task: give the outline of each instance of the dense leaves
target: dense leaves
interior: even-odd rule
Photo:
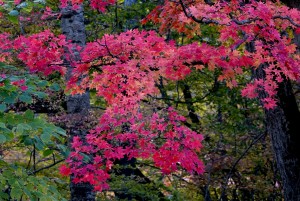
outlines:
[[[220,68],[225,72],[219,79],[231,80],[228,86],[236,85],[235,74],[239,74],[243,72],[242,68],[232,69],[236,65],[235,57],[239,55],[244,55],[251,59],[253,63],[245,63],[257,69],[262,64],[268,64],[265,70],[266,76],[266,80],[253,80],[242,92],[243,96],[250,98],[254,98],[258,95],[257,91],[263,90],[267,92],[268,96],[263,99],[264,106],[269,109],[276,107],[276,99],[275,94],[279,84],[286,78],[293,80],[299,80],[299,55],[295,54],[296,50],[296,45],[292,43],[292,38],[291,29],[299,29],[300,20],[298,9],[291,9],[277,2],[267,1],[265,3],[258,1],[251,1],[247,4],[237,1],[224,2],[218,1],[212,5],[208,5],[203,1],[181,1],[168,1],[162,6],[158,7],[146,18],[156,23],[161,23],[161,32],[171,29],[184,33],[191,37],[195,34],[201,35],[201,23],[219,26],[220,35],[219,40],[226,52],[225,55],[221,55],[220,63],[210,62],[216,67]],[[226,60],[229,64],[227,68],[224,64]],[[252,44],[252,47],[246,46],[246,44]],[[169,15],[169,13],[177,13],[174,15]],[[211,56],[206,58],[211,61]],[[242,66],[248,66],[243,63]],[[196,49],[190,51],[195,52]]]
[[[49,199],[54,200],[64,200],[63,196],[58,191],[55,181],[43,175],[36,176],[36,174],[49,165],[49,162],[43,163],[40,161],[49,161],[49,154],[60,160],[61,156],[66,150],[65,146],[62,144],[66,135],[65,131],[49,122],[42,116],[36,116],[32,110],[20,111],[23,106],[33,104],[35,100],[45,98],[48,94],[40,90],[45,89],[50,85],[47,81],[40,80],[37,76],[31,75],[25,71],[20,75],[18,75],[17,68],[13,66],[6,65],[1,62],[0,67],[2,73],[0,81],[0,146],[1,156],[0,163],[1,169],[0,184],[2,191],[0,195],[0,200],[21,199],[22,197],[25,199],[35,200],[40,199],[45,200]],[[36,158],[39,158],[39,165],[37,165]],[[57,182],[63,182],[57,178]],[[29,162],[25,161],[28,157]]]
[[[68,164],[59,168],[62,174],[75,176],[74,182],[88,182],[95,186],[95,189],[101,191],[108,188],[107,182],[113,166],[120,160],[136,158],[142,160],[149,161],[165,175],[182,169],[192,174],[203,174],[204,166],[199,157],[203,136],[187,127],[187,120],[175,110],[171,103],[161,104],[149,99],[163,94],[162,86],[181,81],[193,72],[217,73],[215,83],[225,83],[230,88],[238,87],[243,81],[248,83],[240,91],[241,95],[248,98],[257,98],[261,91],[266,92],[266,97],[260,97],[265,109],[275,109],[277,102],[277,90],[280,83],[287,79],[299,81],[299,54],[296,54],[296,46],[292,43],[293,31],[299,32],[300,14],[298,10],[289,8],[276,1],[227,1],[214,1],[210,3],[202,0],[192,1],[188,0],[166,1],[149,14],[142,22],[160,24],[159,34],[175,31],[188,37],[187,44],[183,42],[180,47],[176,42],[160,36],[154,31],[129,30],[119,34],[104,34],[101,38],[89,43],[84,47],[78,47],[65,39],[65,35],[57,35],[48,30],[35,34],[16,37],[7,33],[0,34],[0,61],[6,63],[18,61],[28,68],[30,72],[41,73],[47,76],[58,71],[62,75],[66,75],[64,66],[67,60],[73,68],[65,90],[73,95],[84,93],[87,89],[93,91],[105,100],[107,108],[99,119],[99,124],[91,130],[85,140],[75,136],[71,145],[74,150],[67,160]],[[8,107],[6,104],[13,103],[18,99],[26,103],[32,103],[31,85],[24,79],[7,79],[7,74],[0,74],[0,86],[4,94],[8,89],[11,99],[3,98],[0,108],[0,112],[6,112]],[[19,0],[9,4],[0,1],[4,15],[8,15],[19,21],[19,11],[26,8]],[[117,2],[113,1],[94,0],[89,2],[92,8],[104,13],[108,6]],[[47,124],[48,134],[42,128],[41,143],[52,141],[49,133],[54,133],[57,128]],[[248,73],[264,66],[265,79],[253,79]],[[71,6],[76,10],[83,1],[69,1],[63,0],[60,8]],[[16,125],[16,130],[22,133],[31,129],[31,127]],[[47,7],[45,19],[57,16]],[[204,36],[208,29],[215,31],[211,38]],[[80,52],[81,59],[74,60],[74,54]],[[7,139],[5,135],[0,138],[1,142],[5,143]],[[66,49],[72,54],[64,58]],[[43,96],[43,93],[34,92],[32,95]],[[196,37],[202,38],[201,43]],[[2,128],[6,128],[5,122]]]

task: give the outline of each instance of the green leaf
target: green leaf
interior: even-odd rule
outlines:
[[[40,136],[42,141],[46,143],[50,141],[51,141],[51,135],[48,133],[42,133],[44,134],[40,134],[42,135]]]
[[[46,87],[48,84],[48,82],[44,80],[42,80],[36,83],[38,87]]]
[[[4,200],[9,200],[9,195],[5,193],[0,191],[0,198],[2,198]]]
[[[6,127],[5,123],[1,122],[0,123],[0,128],[6,128]]]
[[[43,127],[44,126],[44,122],[40,119],[39,118],[35,118],[32,122],[30,122],[31,127],[34,129],[38,129]]]
[[[2,143],[6,142],[6,137],[4,135],[0,134],[0,144],[4,144]]]
[[[8,166],[8,163],[2,160],[0,160],[0,166]],[[3,182],[1,179],[1,184]],[[6,182],[6,181],[5,180],[5,182]]]
[[[18,69],[14,66],[8,65],[4,63],[0,62],[0,68],[5,69],[13,70],[17,70]]]
[[[44,148],[44,144],[42,140],[37,136],[34,136],[35,144],[35,145],[38,150],[42,150]]]
[[[34,112],[31,110],[26,110],[24,114],[24,118],[25,116],[26,120],[30,120],[30,121],[34,119]]]
[[[45,157],[51,155],[53,152],[53,150],[48,149],[44,151],[43,152],[43,156]]]
[[[68,157],[70,153],[70,152],[65,145],[59,144],[57,146],[60,150],[62,154],[64,157]]]
[[[57,83],[55,83],[51,85],[50,88],[52,91],[59,91],[60,89],[60,85]]]
[[[50,196],[44,196],[40,198],[40,201],[53,201],[54,198]]]
[[[3,174],[8,180],[6,181],[10,184],[8,185],[13,185],[16,181],[16,180],[11,170],[7,171],[4,171]]]
[[[67,147],[65,145],[59,144],[57,146],[61,151],[66,152],[67,151]]]
[[[15,24],[18,24],[18,16],[14,16],[8,15],[7,17],[9,21]]]
[[[22,127],[23,125],[24,130],[32,130],[32,128],[29,124],[25,123],[21,123]]]
[[[27,146],[32,145],[34,144],[33,139],[28,136],[26,136],[24,140],[24,144]]]
[[[8,92],[3,90],[4,91],[0,90],[0,101],[2,101],[9,95]]]
[[[15,199],[19,200],[21,197],[23,193],[22,189],[19,187],[15,187],[17,186],[13,187],[12,188],[10,194],[13,199]]]
[[[32,11],[33,7],[33,3],[31,2],[27,2],[29,3],[26,2],[22,2],[25,3],[26,3],[28,4],[26,6],[21,9],[27,13],[30,13]]]
[[[18,126],[13,128],[13,131],[18,135],[22,135],[24,131],[24,130],[22,126],[22,125],[19,124]]]
[[[9,94],[4,98],[4,102],[8,104],[12,104],[16,102],[17,101],[15,101],[17,97],[17,93],[13,92]]]
[[[4,131],[5,138],[6,136],[7,141],[9,141],[13,139],[14,139],[14,134],[10,131],[12,130],[6,129]]]
[[[4,112],[6,109],[6,105],[4,104],[0,104],[0,112]]]
[[[38,179],[37,178],[33,176],[29,176],[27,179],[28,182],[33,184],[36,185],[38,184]]]
[[[32,103],[32,99],[33,100],[31,96],[28,94],[25,93],[19,96],[19,98],[20,102],[21,101],[29,104]]]
[[[43,133],[46,133],[51,134],[54,130],[55,126],[51,125],[47,125],[49,126],[43,128]]]
[[[19,167],[15,172],[16,176],[21,177],[23,174],[23,169]],[[24,182],[22,180],[18,180],[18,181],[22,186]]]
[[[59,127],[57,127],[56,132],[61,135],[63,136],[67,136],[66,131],[63,129]]]
[[[47,94],[43,92],[34,92],[33,94],[35,95],[39,98],[43,98],[47,97]]]
[[[32,198],[32,194],[30,192],[27,188],[25,188],[23,189],[25,194],[30,198]]]

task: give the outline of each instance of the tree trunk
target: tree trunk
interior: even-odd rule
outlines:
[[[300,1],[298,0],[281,0],[281,2],[282,2],[288,6],[292,8],[298,8],[299,10],[300,6]]]
[[[278,101],[278,106],[274,109],[269,110],[265,108],[266,127],[268,132],[271,136],[273,151],[274,152],[277,165],[282,180],[282,184],[284,192],[284,196],[286,201],[299,201],[300,199],[300,132],[299,134],[300,128],[300,113],[296,101],[295,97],[293,93],[291,84],[289,80],[285,80],[284,82],[280,84],[277,95]],[[257,78],[265,78],[265,73],[262,65],[255,73]],[[260,98],[266,97],[266,92],[260,92]]]
[[[197,125],[197,127],[200,127],[200,121],[198,115],[197,116],[195,108],[192,102],[192,94],[189,85],[183,82],[181,82],[181,86],[183,94],[186,104],[187,109],[189,113],[189,116],[192,122],[192,123]]]
[[[82,139],[84,139],[86,134],[86,128],[84,124],[84,120],[88,113],[90,106],[90,99],[89,92],[87,91],[81,95],[67,96],[67,112],[70,117],[71,121],[71,125],[69,129],[70,141],[71,142],[74,136],[78,136]],[[81,5],[77,10],[72,10],[71,6],[62,9],[61,14],[61,26],[63,34],[66,36],[67,40],[71,40],[74,45],[78,45],[82,47],[85,45],[86,39],[85,31],[83,9]],[[87,183],[82,183],[76,184],[72,182],[72,175],[71,178],[70,188],[71,194],[71,201],[95,201],[95,194],[91,185]],[[70,79],[73,67],[68,59],[64,59],[67,67],[66,83]],[[74,48],[72,52],[71,60],[76,61],[80,60],[79,52]],[[66,58],[70,56],[70,52],[66,48]]]
[[[131,30],[129,29],[134,29],[138,28],[138,23],[140,19],[137,19],[136,15],[135,17],[133,17],[130,19],[126,19],[124,27],[124,31]],[[124,8],[127,9],[125,8],[129,8],[138,2],[136,1],[138,0],[124,0]]]
[[[124,0],[124,6],[126,7],[131,6],[136,3],[137,3],[137,0]]]
[[[292,90],[292,86],[290,80],[286,80],[282,83],[281,83],[278,89],[277,97],[279,101],[277,107],[272,110],[265,109],[267,131],[271,136],[272,144],[278,169],[282,180],[282,184],[284,192],[284,197],[286,201],[300,201],[300,132],[300,114],[295,97]],[[300,9],[300,0],[282,0],[287,6]],[[263,66],[256,71],[256,75],[259,79],[265,77]],[[295,41],[299,47],[299,36],[295,36]],[[263,98],[267,94],[260,94]]]

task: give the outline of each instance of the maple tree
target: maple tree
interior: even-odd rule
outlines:
[[[1,62],[9,63],[15,55],[20,61],[24,62],[31,72],[41,72],[46,76],[56,71],[65,76],[66,72],[64,57],[67,48],[70,53],[67,58],[73,69],[65,90],[74,95],[84,93],[88,89],[95,89],[97,95],[103,97],[107,103],[107,108],[99,120],[99,125],[92,129],[84,140],[79,137],[74,137],[72,144],[73,150],[68,160],[68,164],[61,167],[61,171],[64,175],[75,174],[74,182],[88,182],[95,186],[95,190],[108,189],[107,180],[111,169],[115,162],[125,157],[129,159],[133,158],[150,159],[156,167],[160,168],[165,175],[178,170],[179,166],[191,173],[201,174],[204,170],[204,166],[197,155],[201,148],[202,135],[195,132],[181,123],[186,120],[171,107],[161,108],[143,101],[148,97],[158,93],[156,82],[162,78],[171,82],[181,80],[190,74],[193,69],[200,70],[207,68],[211,71],[220,70],[220,74],[217,80],[226,82],[227,86],[231,88],[238,86],[237,77],[249,72],[263,68],[264,76],[251,79],[245,88],[240,92],[244,96],[250,98],[259,98],[267,111],[275,110],[279,103],[278,92],[281,84],[288,80],[299,81],[299,54],[296,54],[296,45],[292,43],[294,29],[298,34],[300,21],[299,11],[283,5],[278,1],[219,1],[209,2],[200,0],[194,1],[185,0],[171,1],[166,0],[146,17],[143,23],[151,22],[160,24],[160,33],[166,33],[169,29],[186,34],[190,39],[201,34],[202,24],[216,26],[219,33],[218,44],[214,46],[204,42],[200,43],[198,41],[178,47],[174,41],[166,41],[164,37],[159,37],[156,32],[132,30],[113,35],[106,34],[101,38],[82,47],[66,40],[64,35],[55,35],[48,30],[28,36],[21,36],[14,38],[5,33],[0,35],[1,45]],[[95,1],[90,2],[92,8],[104,13],[107,6],[115,1]],[[72,4],[74,10],[78,9],[84,1],[61,1],[62,8]],[[21,90],[27,90],[23,83],[19,81],[12,84],[19,86]],[[22,1],[14,1],[15,5],[19,5]],[[74,59],[79,51],[80,59]]]

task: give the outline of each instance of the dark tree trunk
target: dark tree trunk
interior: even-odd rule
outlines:
[[[212,201],[210,194],[209,187],[209,185],[205,185],[205,186],[200,187],[204,197],[204,201]]]
[[[285,80],[284,82],[280,84],[277,95],[278,99],[278,106],[274,109],[269,110],[265,109],[266,126],[267,130],[271,137],[273,150],[280,175],[281,176],[284,193],[285,201],[300,201],[300,131],[300,113],[296,101],[295,97],[293,93],[291,84],[289,80]],[[264,78],[265,75],[262,64],[261,67],[255,72],[256,78]],[[265,92],[260,92],[260,98],[267,97]]]
[[[71,142],[74,136],[78,136],[84,140],[86,133],[86,128],[84,124],[84,120],[88,113],[90,106],[90,101],[89,92],[87,91],[81,95],[67,96],[67,111],[69,116],[72,121],[69,129],[70,141]],[[62,33],[66,36],[67,40],[71,40],[74,45],[78,45],[82,47],[85,45],[86,39],[84,22],[83,7],[73,11],[71,7],[67,7],[62,9],[61,14],[61,23]],[[91,185],[87,183],[82,183],[76,184],[72,182],[72,175],[71,178],[70,188],[71,194],[71,201],[95,201],[95,194]],[[69,60],[65,59],[67,69],[66,82],[70,79],[73,67]],[[72,52],[71,60],[76,61],[80,60],[79,52],[74,48]],[[66,48],[66,58],[70,56],[70,52]]]
[[[271,110],[265,109],[265,118],[266,128],[271,137],[272,146],[279,173],[281,177],[285,201],[300,201],[300,125],[300,113],[292,87],[290,80],[285,79],[279,86],[277,94],[278,103],[276,108]],[[265,79],[265,75],[264,68],[266,64],[262,64],[254,73],[254,76],[258,79]],[[296,0],[280,0],[284,3],[291,7],[300,8],[300,1]],[[263,98],[268,97],[265,91],[261,91],[258,97]],[[295,37],[294,42],[299,46],[299,35]],[[254,47],[250,44],[248,47],[248,51],[255,51]]]
[[[131,6],[136,3],[137,3],[137,0],[124,0],[124,6],[126,7]]]
[[[279,101],[277,107],[272,110],[265,109],[267,131],[271,136],[272,144],[278,169],[281,177],[284,193],[284,197],[286,201],[300,201],[300,114],[295,97],[292,90],[292,86],[290,80],[286,80],[279,85],[277,96]],[[282,0],[282,2],[293,8],[300,8],[300,0]],[[256,72],[256,78],[264,78],[263,64]],[[299,47],[299,36],[295,36],[295,41]],[[266,93],[261,93],[260,96],[265,97]]]
[[[180,84],[183,94],[185,102],[186,102],[186,107],[188,111],[189,116],[191,120],[191,122],[195,125],[191,125],[192,128],[194,126],[199,129],[201,123],[195,109],[194,105],[192,101],[192,93],[190,87],[187,83],[184,83],[183,80]],[[209,183],[211,182],[209,182],[204,186],[200,187],[202,191],[204,198],[205,201],[212,201],[209,188],[210,184]]]
[[[183,82],[182,81],[181,86],[182,90],[186,104],[187,109],[189,113],[189,116],[192,122],[192,123],[197,124],[197,127],[200,126],[200,121],[197,114],[196,113],[192,100],[192,94],[189,85]]]
[[[298,0],[281,0],[281,2],[292,8],[298,8],[299,10],[300,6],[300,1]]]
[[[124,30],[125,31],[132,29],[134,29],[138,28],[138,23],[140,19],[139,19],[135,16],[135,17],[130,18],[132,19],[126,19],[125,23]],[[138,2],[136,1],[138,0],[124,0],[124,7],[125,9],[129,7],[129,8]]]

